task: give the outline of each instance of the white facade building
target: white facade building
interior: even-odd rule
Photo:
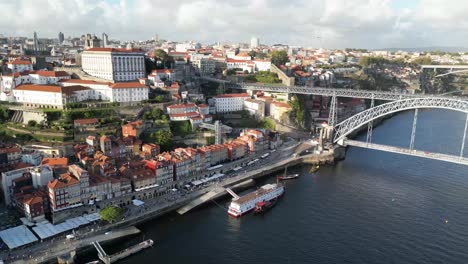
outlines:
[[[17,86],[23,84],[56,84],[62,80],[70,79],[70,75],[64,71],[22,71],[24,72],[19,72],[7,75],[1,76],[1,83],[0,87],[2,88],[1,92],[7,93],[14,89]]]
[[[201,44],[199,43],[192,42],[189,42],[185,43],[180,43],[176,44],[175,48],[176,52],[186,52],[188,50],[195,50],[201,48]]]
[[[20,85],[13,90],[13,94],[15,101],[22,104],[27,107],[50,107],[60,109],[67,103],[71,103],[84,101],[88,99],[90,89],[87,87],[77,85],[73,86],[64,87],[56,85],[35,85],[28,84],[24,85]]]
[[[84,51],[82,55],[82,67],[85,72],[93,76],[104,79],[118,82],[127,81],[133,81],[145,76],[145,71],[144,52],[140,50],[134,49],[108,48],[91,48]]]
[[[163,79],[171,81],[175,81],[176,77],[176,73],[174,69],[156,69],[158,70],[153,70],[149,76],[148,74],[148,79],[155,81],[156,80],[155,78],[156,76],[159,77],[159,80]]]
[[[255,59],[253,61],[255,65],[255,71],[270,71],[271,67],[271,61],[269,60],[265,60]]]
[[[112,83],[100,82],[88,80],[78,80],[72,79],[60,82],[61,85],[65,87],[68,86],[74,86],[79,85],[87,87],[90,89],[88,96],[88,100],[101,100],[113,102],[128,103],[134,103],[149,99],[148,98],[149,92],[149,88],[145,85],[138,82],[128,82]]]
[[[255,37],[253,37],[251,38],[251,42],[250,46],[252,49],[257,48],[259,47],[260,43],[259,38]]]
[[[190,60],[193,66],[197,67],[201,75],[209,74],[213,74],[215,72],[216,64],[216,63],[212,58],[211,54],[209,55],[201,54],[193,53],[195,54],[191,54]]]
[[[247,60],[243,60],[227,59],[226,64],[228,70],[231,69],[240,69],[243,71],[254,72],[255,67],[255,63],[253,61]]]
[[[33,66],[31,62],[30,61],[22,60],[14,60],[14,61],[7,63],[7,66],[13,73],[25,71],[31,71],[33,70]]]
[[[239,111],[243,110],[244,100],[248,99],[251,97],[246,93],[241,93],[239,94],[224,94],[216,96],[212,99],[214,99],[215,108],[217,113],[223,113],[230,112]]]

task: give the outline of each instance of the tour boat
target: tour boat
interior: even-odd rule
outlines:
[[[274,207],[278,199],[274,199],[270,201],[265,201],[259,202],[257,203],[255,209],[254,208],[254,213],[259,214],[263,213],[267,211],[273,207]]]
[[[281,196],[285,192],[284,186],[280,183],[275,183],[273,184],[268,184],[264,185],[257,190],[253,192],[247,194],[241,197],[234,198],[231,203],[228,210],[228,215],[235,217],[239,217],[245,214],[254,209],[259,202],[269,202]]]

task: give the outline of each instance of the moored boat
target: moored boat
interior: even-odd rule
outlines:
[[[259,214],[263,213],[267,211],[273,207],[274,207],[278,199],[277,198],[270,201],[266,201],[258,202],[256,205],[255,210],[254,208],[254,213]]]
[[[279,181],[280,180],[284,180],[297,179],[299,176],[299,174],[292,174],[290,175],[282,175],[277,177]]]
[[[257,203],[262,202],[269,202],[281,196],[284,192],[284,186],[280,183],[276,183],[272,184],[268,184],[264,185],[257,190],[253,192],[247,194],[241,197],[234,198],[231,203],[228,210],[228,215],[235,217],[239,217],[247,213],[255,208]]]

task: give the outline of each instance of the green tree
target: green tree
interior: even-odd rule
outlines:
[[[160,145],[160,146],[163,151],[167,151],[171,149],[173,142],[173,135],[171,131],[167,130],[161,130],[163,129],[159,130],[150,134],[150,139],[154,142]]]
[[[6,121],[8,119],[9,115],[9,111],[6,107],[2,106],[0,106],[0,121]]]
[[[431,58],[427,56],[422,56],[424,57],[419,57],[413,60],[412,63],[418,65],[429,65],[433,63]]]
[[[381,65],[387,63],[389,63],[389,60],[383,57],[379,56],[362,56],[360,59],[359,64],[364,67],[367,67],[374,64]]]
[[[265,59],[267,56],[268,55],[262,52],[257,52],[256,57],[258,59]]]
[[[248,52],[248,55],[252,57],[252,58],[256,57],[257,53],[256,51],[252,50]]]
[[[29,120],[28,122],[28,126],[33,127],[37,125],[37,122],[34,120]]]
[[[292,111],[294,112],[295,116],[295,120],[297,124],[302,126],[304,124],[305,118],[305,107],[303,102],[298,99],[297,95],[293,95],[292,100],[291,100],[288,102],[291,107],[292,107]]]
[[[289,61],[288,55],[286,51],[284,50],[276,50],[271,53],[271,62],[276,65],[283,65],[287,62]]]
[[[121,220],[123,215],[123,209],[118,207],[114,206],[111,205],[104,208],[99,212],[101,219],[106,221],[110,223],[113,223]]]
[[[261,127],[269,130],[275,130],[276,128],[276,124],[274,120],[272,118],[266,117],[267,118],[263,118],[261,122]]]
[[[177,136],[183,136],[183,137],[191,133],[192,133],[192,127],[190,122],[188,121],[176,121],[171,123],[170,125],[172,133]]]
[[[164,50],[160,49],[156,49],[153,53],[155,61],[156,61],[156,65],[161,67],[163,68],[167,68],[171,67],[171,64],[174,63],[174,59],[170,56]]]

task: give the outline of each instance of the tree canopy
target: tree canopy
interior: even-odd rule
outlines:
[[[155,49],[153,53],[155,61],[156,61],[156,66],[159,67],[166,68],[170,68],[172,63],[174,63],[174,59],[170,56],[164,50],[160,49]]]
[[[281,81],[276,73],[274,73],[266,71],[259,71],[261,72],[257,72],[255,75],[251,75],[244,78],[244,81],[252,82],[269,83],[281,83]]]
[[[175,122],[171,122],[171,130],[174,135],[183,136],[185,136],[191,133],[192,133],[192,127],[190,121],[173,121]]]
[[[266,117],[262,119],[261,123],[261,127],[269,130],[275,130],[276,128],[276,123],[272,118]]]
[[[271,62],[276,65],[283,65],[287,62],[289,61],[288,55],[286,51],[284,50],[276,50],[271,53]]]
[[[0,121],[6,121],[8,119],[9,115],[9,111],[6,107],[2,106],[0,106]]]
[[[432,64],[432,59],[430,57],[426,56],[422,57],[419,57],[413,60],[412,62],[413,64],[422,65],[428,65]]]
[[[99,212],[101,219],[106,221],[110,223],[113,223],[121,220],[123,215],[123,209],[118,207],[114,206],[111,205],[104,208]]]
[[[389,63],[389,60],[383,57],[379,56],[362,56],[360,59],[359,64],[364,67],[371,66],[369,65],[375,64],[379,65],[387,63]]]
[[[167,151],[171,150],[173,143],[173,139],[172,141],[173,136],[172,132],[169,130],[161,129],[159,130],[146,135],[144,138],[145,141],[151,143],[155,143],[159,145],[160,145],[162,151]]]
[[[164,120],[164,121],[168,120],[168,118],[164,111],[158,108],[154,108],[152,111],[148,112],[146,112],[143,116],[144,119],[147,120]]]

